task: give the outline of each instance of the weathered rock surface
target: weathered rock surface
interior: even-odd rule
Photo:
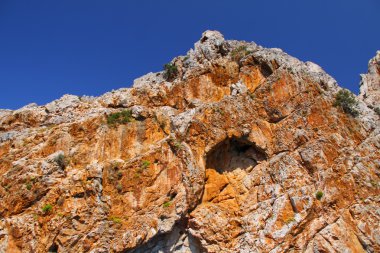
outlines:
[[[172,60],[178,72],[174,80],[166,81],[163,72],[151,73],[136,80],[132,88],[116,90],[99,97],[79,97],[67,95],[44,106],[30,105],[15,111],[0,110],[0,252],[287,252],[380,252],[380,136],[379,117],[372,108],[378,103],[379,85],[379,53],[370,63],[369,73],[363,77],[359,106],[360,115],[355,119],[333,105],[336,94],[340,89],[335,80],[314,63],[300,61],[277,49],[267,49],[252,43],[225,40],[219,32],[208,30],[188,53]],[[128,111],[128,119],[121,123],[113,123],[109,120],[115,112]]]
[[[361,74],[360,92],[359,97],[367,104],[372,108],[380,108],[380,51],[377,51],[376,56],[369,61],[368,66],[368,74]],[[380,115],[380,110],[379,113]]]

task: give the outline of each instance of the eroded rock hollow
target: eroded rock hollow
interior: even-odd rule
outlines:
[[[18,110],[0,110],[0,252],[288,252],[380,252],[380,133],[379,120],[380,52],[370,61],[368,73],[362,76],[361,92],[355,103],[356,117],[347,113],[343,105],[336,102],[341,90],[336,81],[314,63],[300,61],[277,49],[264,48],[254,43],[227,40],[217,31],[206,31],[186,56],[175,57],[163,72],[148,74],[136,80],[132,87],[113,91],[97,97],[67,95],[44,106],[30,104]]]

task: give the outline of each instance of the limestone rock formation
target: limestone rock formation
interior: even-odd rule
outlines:
[[[372,108],[378,108],[380,115],[380,51],[377,51],[376,56],[369,61],[368,66],[368,73],[361,75],[360,92],[359,97]]]
[[[219,32],[207,30],[186,56],[178,56],[170,62],[176,77],[168,81],[164,72],[150,73],[136,80],[133,87],[113,91],[98,97],[80,97],[67,95],[44,106],[30,105],[14,111],[0,109],[0,252],[273,252],[380,252],[380,136],[379,117],[372,108],[379,101],[378,56],[371,60],[369,74],[364,75],[358,107],[360,114],[356,119],[334,105],[335,96],[340,89],[335,80],[314,63],[302,62],[278,49],[264,48],[253,43],[225,40]]]

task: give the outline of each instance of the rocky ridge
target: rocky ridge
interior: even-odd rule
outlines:
[[[376,51],[376,56],[369,61],[368,66],[368,74],[361,74],[360,91],[359,98],[363,100],[366,104],[372,108],[379,108],[379,113],[380,111],[380,56],[380,51]]]
[[[132,87],[109,92],[99,97],[82,97],[67,95],[44,106],[31,104],[14,111],[0,109],[0,252],[275,252],[380,252],[380,138],[379,115],[375,112],[379,99],[379,54],[369,62],[369,74],[363,75],[358,104],[359,117],[354,118],[333,105],[336,94],[341,89],[333,78],[312,62],[302,62],[278,49],[268,49],[251,42],[225,40],[218,31],[206,31],[186,56],[177,57],[171,61],[176,70],[176,76],[169,81],[164,72],[150,73],[136,80]],[[108,120],[118,112],[125,112],[124,122]]]

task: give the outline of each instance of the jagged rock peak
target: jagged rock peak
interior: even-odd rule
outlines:
[[[372,108],[380,108],[380,49],[373,58],[369,60],[368,66],[368,70],[367,74],[362,74],[361,77],[360,88],[360,92],[359,96],[366,104]]]
[[[220,32],[216,31],[205,31],[202,35],[201,39],[197,42],[195,44],[195,53],[199,55],[203,55],[207,60],[211,60],[217,58],[219,55],[227,52],[227,47],[226,49],[225,41],[223,36]]]

